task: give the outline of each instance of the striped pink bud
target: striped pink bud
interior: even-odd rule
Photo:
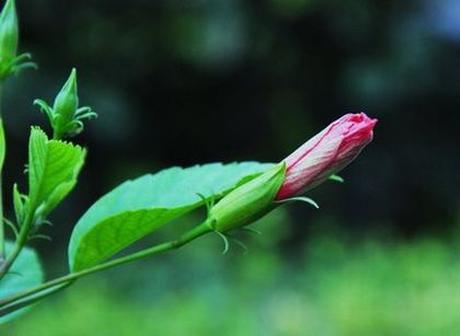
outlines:
[[[276,199],[281,200],[300,195],[320,184],[329,177],[345,167],[356,158],[361,151],[373,138],[373,129],[378,120],[369,118],[365,113],[364,113],[347,114],[334,122],[321,132],[309,140],[283,161],[286,163],[286,174],[285,179],[277,194]]]

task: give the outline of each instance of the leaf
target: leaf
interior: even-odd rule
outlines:
[[[225,165],[216,163],[190,167],[185,169],[177,167],[164,170],[152,175],[145,175],[134,180],[125,182],[98,200],[81,218],[76,225],[72,234],[69,246],[69,263],[72,271],[76,271],[96,265],[106,259],[170,221],[204,204],[206,200],[219,198],[233,189],[243,180],[247,180],[249,176],[255,176],[273,166],[272,164],[263,164],[255,162],[235,163]]]
[[[43,282],[44,278],[43,272],[37,255],[34,250],[26,247],[20,253],[18,257],[8,273],[0,281],[0,300],[26,289],[39,285]],[[31,307],[26,307],[4,316],[0,317],[0,325],[14,318],[27,311]],[[7,254],[13,249],[13,243],[9,242],[6,242],[6,250]]]
[[[84,162],[86,151],[79,146],[57,140],[49,140],[44,132],[37,127],[33,127],[31,133],[29,144],[29,191],[30,205],[31,209],[39,208],[40,216],[44,217],[60,203],[76,184],[78,175]]]

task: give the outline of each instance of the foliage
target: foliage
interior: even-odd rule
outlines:
[[[66,334],[70,336],[85,333],[127,336],[135,334],[202,335],[279,335],[292,336],[327,335],[331,336],[378,335],[402,335],[415,336],[456,335],[460,324],[458,317],[460,306],[460,276],[456,270],[460,267],[454,242],[431,239],[421,239],[411,242],[386,243],[374,240],[360,241],[322,236],[316,236],[305,250],[304,257],[293,260],[281,258],[272,250],[254,247],[246,255],[236,252],[230,257],[202,253],[203,246],[214,246],[214,240],[200,242],[169,258],[161,258],[128,268],[129,277],[125,277],[119,288],[114,288],[111,275],[96,277],[90,282],[84,282],[60,298],[38,308],[35,313],[9,326],[16,336],[45,334],[50,336]],[[179,273],[178,269],[187,270],[186,274]],[[60,323],[55,323],[58,311]]]
[[[48,140],[46,134],[38,128],[32,128],[29,143],[29,162],[28,166],[29,184],[29,194],[27,198],[28,207],[35,210],[33,216],[35,217],[44,218],[64,199],[73,188],[77,182],[77,177],[83,165],[86,151],[79,146],[75,146],[70,143],[66,143],[58,140]]]
[[[192,167],[185,169],[179,167],[164,170],[154,175],[145,175],[133,181],[127,181],[104,196],[89,209],[76,225],[69,247],[70,273],[42,284],[41,266],[34,252],[25,247],[32,238],[49,238],[38,233],[42,225],[49,222],[47,217],[65,198],[75,186],[86,156],[86,150],[63,139],[76,136],[84,129],[83,120],[94,117],[95,113],[88,107],[79,107],[76,72],[73,68],[69,78],[57,95],[52,108],[40,98],[34,101],[48,117],[53,133],[51,140],[38,126],[32,127],[29,140],[29,159],[26,170],[29,181],[28,194],[19,192],[18,184],[14,184],[12,193],[15,221],[7,220],[0,211],[0,311],[1,323],[13,318],[30,305],[72,284],[77,278],[151,255],[174,249],[214,229],[206,220],[200,225],[186,232],[176,239],[113,260],[105,261],[115,254],[168,222],[206,204],[210,213],[215,201],[240,189],[244,192],[247,185],[252,186],[251,181],[266,181],[266,170],[273,165],[254,162],[238,163],[223,165],[218,163]],[[12,57],[16,55],[17,39],[17,18],[14,0],[8,0],[0,16],[0,47],[14,47],[9,58],[0,58],[0,68],[9,69]],[[264,214],[270,209],[277,190],[284,179],[284,169],[279,175],[277,184],[266,191],[265,183],[257,184],[255,202],[262,202],[260,206],[254,205],[258,213]],[[0,173],[7,149],[2,122],[0,128]],[[5,242],[4,223],[9,225],[15,235],[14,243]],[[20,280],[10,280],[13,275],[20,276]],[[233,216],[241,216],[239,207]],[[3,73],[5,78],[15,71]],[[251,224],[249,220],[240,225]],[[225,239],[224,233],[218,233]]]
[[[177,167],[167,169],[153,175],[146,175],[124,183],[98,200],[81,218],[76,225],[69,246],[69,259],[70,267],[74,272],[95,265],[177,217],[182,216],[194,209],[203,205],[208,199],[219,199],[246,178],[262,172],[272,165],[252,162],[223,165],[218,163],[192,167],[185,169]]]
[[[69,247],[70,272],[59,277],[45,281],[36,252],[28,247],[31,240],[37,238],[50,238],[41,231],[43,224],[52,224],[48,218],[59,204],[63,202],[76,185],[86,158],[86,149],[76,144],[74,138],[84,130],[83,122],[97,116],[90,107],[80,107],[77,85],[77,73],[74,67],[67,80],[56,95],[52,106],[42,99],[33,101],[47,117],[52,133],[51,137],[38,126],[32,126],[29,139],[28,160],[25,170],[29,181],[27,193],[20,191],[17,182],[13,184],[12,193],[14,220],[7,219],[3,211],[3,201],[0,197],[0,324],[15,317],[33,304],[73,284],[82,277],[150,256],[173,250],[199,237],[212,232],[224,240],[227,252],[230,238],[244,248],[246,246],[234,236],[235,231],[249,229],[244,227],[267,214],[283,202],[288,202],[301,200],[317,207],[314,201],[295,192],[287,197],[279,197],[279,190],[287,180],[292,170],[283,162],[277,165],[254,162],[245,162],[225,165],[217,163],[185,168],[174,168],[162,170],[153,175],[145,175],[133,181],[127,181],[101,198],[79,220],[72,235]],[[23,69],[36,67],[28,53],[18,55],[19,37],[18,17],[14,0],[7,0],[0,14],[0,91],[6,84],[6,80]],[[207,216],[197,225],[158,244],[148,244],[134,251],[124,249],[147,235],[157,231],[161,226],[194,210],[206,206]],[[0,119],[0,173],[3,173],[3,166],[7,145],[2,119]],[[327,165],[317,165],[322,181],[332,174]],[[5,240],[4,230],[6,225],[12,230],[15,239],[12,243]],[[300,174],[295,183],[303,187],[306,183]],[[340,157],[339,146],[333,157]],[[3,188],[0,174],[0,196]],[[333,176],[332,180],[341,181],[339,177]],[[321,150],[314,155],[321,158]],[[122,255],[117,255],[120,251],[127,252]],[[372,135],[372,128],[367,135]]]
[[[68,140],[82,132],[84,128],[83,121],[96,116],[90,107],[79,107],[76,71],[75,67],[66,82],[56,96],[52,107],[40,98],[33,101],[48,118],[53,133],[51,139],[37,126],[32,127],[29,139],[28,162],[25,170],[29,179],[28,193],[21,193],[17,184],[13,185],[12,195],[15,221],[8,220],[3,213],[3,201],[0,197],[0,323],[7,321],[32,304],[72,284],[78,278],[151,255],[175,249],[204,234],[216,230],[207,219],[201,224],[184,233],[177,238],[112,260],[106,260],[136,241],[155,231],[163,225],[199,207],[206,205],[210,214],[214,206],[214,202],[241,189],[244,195],[245,186],[253,186],[252,181],[263,181],[256,184],[255,197],[251,198],[251,205],[256,211],[250,216],[259,217],[271,210],[275,195],[284,178],[284,170],[279,174],[276,186],[265,189],[267,169],[273,165],[254,162],[238,163],[225,165],[218,163],[192,167],[184,169],[178,167],[164,170],[152,175],[145,175],[133,181],[127,181],[104,196],[92,206],[78,222],[72,235],[69,247],[70,274],[42,283],[41,267],[37,257],[26,245],[34,238],[50,238],[39,232],[43,224],[51,224],[47,217],[68,195],[75,186],[86,157],[86,150]],[[7,0],[0,14],[0,90],[8,77],[31,65],[29,54],[17,55],[19,33],[17,14],[14,0]],[[0,196],[2,192],[1,176],[7,145],[0,115]],[[6,242],[4,232],[6,223],[15,235],[14,243]],[[227,244],[226,232],[228,228],[218,232]],[[239,206],[232,214],[233,217],[241,217]],[[245,203],[239,192],[237,197],[239,203]],[[247,220],[239,226],[250,224],[252,220]],[[22,278],[10,280],[15,275]],[[213,221],[217,218],[213,212]]]

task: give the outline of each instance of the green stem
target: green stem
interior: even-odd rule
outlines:
[[[0,264],[0,281],[4,277],[12,265],[27,242],[29,235],[30,230],[33,222],[33,215],[29,212],[24,223],[22,223],[19,234],[15,242],[13,249],[4,262]]]
[[[111,268],[147,257],[153,255],[176,249],[193,240],[211,231],[208,221],[204,221],[201,225],[197,226],[183,235],[178,239],[160,244],[123,257],[118,258],[96,266],[60,277],[33,288],[27,290],[4,299],[0,301],[0,317],[12,311],[12,305],[17,302],[19,307],[17,309],[21,308],[23,300],[27,298],[33,299],[38,294],[40,299],[52,294],[66,286],[59,287],[55,290],[50,290],[50,288],[54,288],[60,285],[70,283],[82,277]],[[49,291],[46,293],[41,293],[45,291]]]
[[[0,265],[3,265],[5,261],[5,233],[4,226],[3,207],[3,200],[2,193],[3,189],[2,176],[2,170],[0,167]]]
[[[64,284],[54,287],[26,298],[19,300],[0,308],[0,316],[4,316],[8,314],[12,313],[22,308],[29,306],[42,300],[43,298],[48,297],[64,289],[72,284],[72,281]]]
[[[0,166],[0,266],[1,264],[2,266],[5,261],[5,232],[4,227],[3,206],[3,184],[2,182],[3,168],[4,167]],[[3,84],[4,83],[0,82],[0,122],[2,122],[1,118],[2,118],[1,104],[2,102]],[[1,275],[0,278],[1,280]]]

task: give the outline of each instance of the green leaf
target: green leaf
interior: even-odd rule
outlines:
[[[29,144],[29,187],[30,209],[37,209],[39,217],[44,217],[61,202],[68,193],[72,190],[76,183],[78,175],[84,162],[86,151],[80,147],[72,144],[57,140],[49,140],[44,132],[37,127],[32,128]]]
[[[26,289],[37,286],[43,282],[43,272],[37,254],[31,249],[26,247],[21,252],[10,270],[0,282],[0,300]],[[0,325],[14,318],[31,308],[27,307],[4,316],[0,318]],[[13,243],[9,242],[6,242],[6,250],[7,254],[10,253],[13,247]]]
[[[131,181],[127,181],[98,200],[82,217],[78,222],[72,234],[69,246],[69,263],[72,271],[76,271],[96,265],[106,259],[170,221],[202,205],[211,198],[218,199],[233,189],[243,180],[247,181],[249,176],[255,176],[273,166],[272,164],[264,164],[253,162],[235,163],[225,165],[218,163],[196,166],[184,169],[177,167],[164,170],[154,175],[146,175]]]

